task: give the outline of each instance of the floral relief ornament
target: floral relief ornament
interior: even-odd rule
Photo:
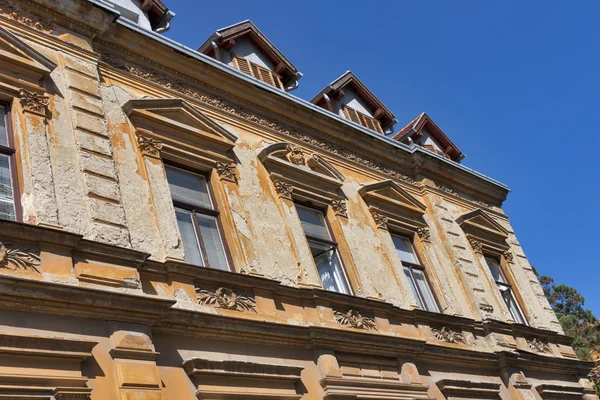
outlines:
[[[548,353],[551,352],[549,345],[545,342],[537,338],[532,338],[534,339],[529,339],[528,338],[527,343],[530,349],[536,352],[544,353]]]
[[[375,322],[373,318],[364,316],[360,312],[351,309],[346,312],[334,311],[334,316],[337,323],[341,325],[347,325],[354,328],[358,329],[371,330],[377,330]]]
[[[417,233],[420,238],[425,242],[431,243],[431,236],[429,227],[421,227],[417,229]]]
[[[217,162],[216,165],[216,169],[219,176],[223,179],[228,180],[233,182],[237,182],[236,171],[236,169],[234,165],[229,163]]]
[[[19,92],[20,98],[20,104],[25,110],[41,114],[45,114],[46,108],[48,105],[49,100],[48,96],[42,95],[22,89],[21,88]]]
[[[469,242],[471,246],[475,253],[480,254],[481,254],[483,250],[482,243],[475,239],[469,239]]]
[[[433,328],[432,331],[435,339],[446,342],[451,343],[460,343],[464,344],[465,340],[463,334],[457,330],[445,327],[443,327],[440,329]]]
[[[4,268],[12,270],[23,269],[36,271],[34,272],[39,272],[37,268],[40,263],[40,256],[34,252],[29,248],[25,246],[16,246],[8,242],[4,243],[0,242],[0,268]]]
[[[293,191],[293,187],[291,184],[281,181],[274,181],[274,185],[276,192],[279,196],[284,198],[291,199],[291,196]]]
[[[376,211],[372,211],[372,215],[375,221],[378,228],[380,228],[387,229],[388,217]]]
[[[503,255],[507,263],[509,263],[513,264],[514,262],[514,257],[513,253],[509,250],[505,250],[507,251],[504,251]]]
[[[207,289],[199,288],[196,289],[199,304],[204,305],[213,306],[217,308],[240,311],[249,311],[256,312],[256,304],[255,299],[247,296],[242,296],[238,294],[233,290],[225,287],[220,287],[214,291],[211,291]]]
[[[335,199],[331,201],[331,206],[335,214],[339,216],[347,217],[347,205],[345,201],[343,200],[339,200]]]
[[[44,20],[40,18],[33,18],[26,16],[20,15],[12,4],[8,4],[4,1],[0,1],[0,14],[6,15],[7,17],[16,21],[24,25],[28,26],[37,30],[43,32],[51,34],[54,30],[51,24]]]
[[[143,154],[149,155],[151,156],[158,157],[162,148],[162,142],[149,137],[143,136],[138,136],[138,143],[139,147]]]

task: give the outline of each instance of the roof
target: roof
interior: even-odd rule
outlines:
[[[464,155],[460,150],[438,126],[433,121],[424,111],[390,138],[402,142],[409,137],[412,139],[419,137],[422,133],[423,129],[427,129],[427,132],[441,145],[444,150],[444,152],[452,161],[458,161],[465,157]]]
[[[327,95],[329,96],[333,93],[337,93],[345,87],[351,85],[368,105],[372,109],[374,117],[380,122],[384,130],[395,124],[397,120],[393,113],[380,101],[352,71],[348,70],[320,91],[310,102],[319,105],[323,100],[323,95]]]
[[[167,22],[175,15],[172,13],[169,14],[169,9],[165,6],[163,2],[159,0],[143,0],[141,3],[141,7],[142,11],[146,12],[148,16],[149,21],[153,30],[156,30],[163,22]]]
[[[216,42],[220,47],[229,48],[235,44],[235,39],[242,36],[248,36],[271,60],[276,67],[275,72],[281,76],[284,83],[294,80],[298,80],[302,75],[298,70],[279,50],[250,20],[245,20],[233,25],[219,29],[212,34],[198,49],[197,51],[204,54],[208,54],[212,50],[211,43]]]

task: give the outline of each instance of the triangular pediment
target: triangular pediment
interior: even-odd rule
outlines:
[[[6,28],[0,27],[0,62],[4,68],[13,68],[22,75],[31,75],[31,80],[36,82],[49,75],[56,67],[56,64],[15,35],[10,32]]]
[[[474,236],[483,237],[493,237],[497,239],[504,240],[508,237],[509,232],[489,215],[481,209],[477,209],[475,210],[463,215],[456,220],[461,226],[464,231]]]
[[[424,214],[426,210],[426,206],[421,202],[396,183],[390,180],[381,181],[365,185],[359,189],[359,193],[368,205],[380,208],[387,209],[392,212],[396,209],[399,213],[401,210],[410,211],[419,214]]]
[[[237,136],[203,113],[198,110],[182,99],[156,99],[149,98],[145,99],[137,99],[129,101],[122,107],[136,127],[150,130],[157,136],[167,139],[180,135],[188,136],[192,139],[203,138],[222,145],[232,147],[237,139]]]

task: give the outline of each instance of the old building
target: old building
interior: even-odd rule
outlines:
[[[502,209],[508,187],[461,164],[462,152],[425,113],[396,132],[396,118],[354,73],[345,72],[308,102],[287,94],[298,86],[302,74],[249,20],[214,32],[196,51],[163,37],[174,14],[160,0],[0,0],[0,328],[0,399],[186,400],[204,399],[597,399],[586,376],[592,365],[577,360]]]

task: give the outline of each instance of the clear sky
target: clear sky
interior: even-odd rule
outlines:
[[[557,1],[325,1],[212,1],[163,0],[176,15],[167,36],[191,48],[197,48],[214,30],[247,19],[252,20],[304,75],[294,95],[307,100],[346,70],[351,69],[383,102],[397,116],[399,129],[424,110],[466,155],[464,164],[508,185],[512,189],[504,208],[529,259],[539,272],[578,289],[585,297],[587,306],[600,318],[599,262],[596,253],[600,248],[600,138],[600,1],[561,2]]]

